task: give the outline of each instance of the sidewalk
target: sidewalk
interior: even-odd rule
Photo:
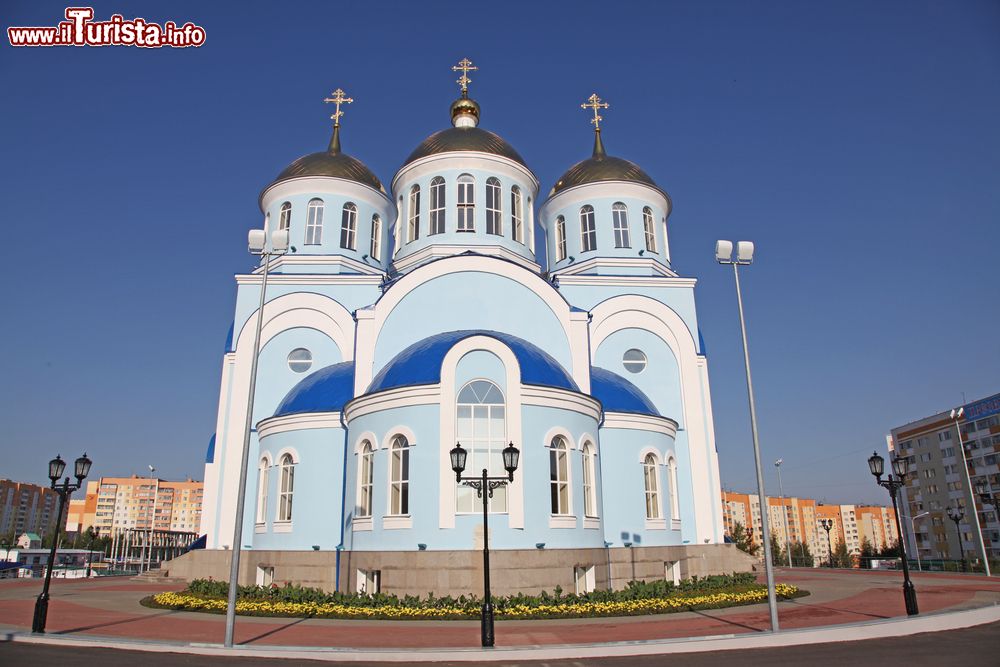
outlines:
[[[53,580],[47,630],[49,637],[78,638],[109,638],[155,642],[221,644],[224,633],[224,616],[144,608],[137,603],[141,598],[161,591],[182,589],[183,585],[151,585],[121,577],[84,580]],[[528,647],[659,640],[675,638],[759,634],[769,629],[769,616],[766,604],[726,609],[640,617],[535,621],[497,621],[496,647]],[[369,649],[447,649],[480,647],[479,621],[350,621],[319,619],[285,619],[237,617],[236,642],[253,647],[325,647]],[[901,575],[895,572],[794,569],[780,568],[777,580],[809,590],[812,595],[778,604],[782,631],[884,620],[905,616],[901,592]],[[914,578],[921,614],[986,607],[1000,603],[1000,579],[966,575],[918,573]],[[41,580],[0,580],[0,630],[19,634],[29,630],[35,598],[40,590]]]

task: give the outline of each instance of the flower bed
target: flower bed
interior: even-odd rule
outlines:
[[[623,591],[598,591],[584,595],[564,595],[557,589],[555,595],[526,596],[522,595],[494,599],[497,619],[545,619],[644,615],[726,607],[766,602],[767,588],[748,582],[746,576],[734,575],[730,577],[688,581],[677,587],[659,582],[648,584],[633,582]],[[480,599],[473,597],[447,598],[346,595],[296,587],[280,589],[260,589],[244,586],[236,610],[238,614],[256,616],[404,620],[471,620],[479,618]],[[179,610],[224,613],[227,605],[225,596],[220,594],[225,582],[193,582],[187,591],[162,593],[142,600],[146,606]],[[776,588],[779,599],[788,599],[808,594],[792,586],[779,583]]]

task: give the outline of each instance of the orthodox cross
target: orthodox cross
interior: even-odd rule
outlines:
[[[353,99],[345,96],[345,94],[343,90],[339,88],[332,93],[331,92],[331,97],[325,98],[323,102],[335,104],[335,113],[331,115],[331,119],[334,120],[335,126],[339,127],[339,123],[340,117],[346,113],[340,110],[341,104],[348,104],[353,103]]]
[[[475,71],[479,69],[467,58],[463,58],[457,65],[452,67],[452,71],[461,71],[462,75],[456,82],[461,86],[461,90],[463,97],[467,96],[468,85],[472,81],[467,75],[469,71]]]
[[[596,93],[593,93],[588,99],[588,103],[581,104],[581,108],[586,109],[590,108],[593,109],[594,117],[590,120],[595,126],[595,130],[600,131],[599,123],[602,119],[598,112],[601,108],[605,109],[609,108],[609,104],[600,100]]]

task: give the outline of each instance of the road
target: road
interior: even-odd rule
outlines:
[[[721,664],[733,664],[741,667],[820,666],[881,667],[896,664],[912,667],[953,665],[958,663],[980,667],[1000,667],[1000,622],[967,629],[877,640],[789,647],[785,648],[680,654],[676,655],[512,663],[481,663],[503,667],[519,665],[571,667],[717,667]],[[226,658],[179,654],[121,651],[109,649],[49,646],[15,642],[0,642],[0,664],[11,667],[115,667],[238,666],[261,667],[273,665],[287,667],[289,661],[272,659]],[[353,666],[383,667],[402,663],[372,663],[352,662]],[[441,662],[437,665],[468,667],[477,663]]]

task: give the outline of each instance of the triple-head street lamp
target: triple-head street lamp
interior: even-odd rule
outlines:
[[[946,511],[948,518],[955,523],[960,551],[961,563],[961,571],[966,572],[966,563],[961,531],[958,523],[964,518],[964,511],[961,506],[955,507],[949,506]]]
[[[483,647],[494,647],[494,610],[491,597],[490,582],[489,547],[488,512],[488,498],[492,498],[494,489],[505,486],[512,481],[519,462],[519,451],[511,442],[502,452],[503,464],[507,473],[507,477],[489,477],[487,468],[483,468],[481,476],[469,477],[462,476],[467,460],[468,452],[458,443],[449,451],[452,468],[456,475],[456,482],[475,489],[483,504],[484,538],[483,554],[484,558],[484,598],[481,610],[481,642]]]
[[[59,455],[49,462],[49,471],[48,475],[51,481],[51,487],[59,496],[58,510],[56,515],[55,530],[48,558],[46,572],[42,590],[36,601],[32,625],[32,633],[44,633],[46,624],[49,599],[49,589],[60,533],[65,505],[70,495],[76,490],[80,489],[91,468],[92,462],[85,453],[74,462],[74,475],[77,481],[72,484],[68,475],[60,485],[59,481],[65,470],[66,464]]]
[[[832,518],[824,518],[820,520],[821,527],[826,531],[828,540],[828,545],[829,567],[833,569],[833,559],[832,546],[830,534],[834,523]]]
[[[899,489],[905,485],[905,479],[908,473],[908,460],[904,457],[893,457],[892,464],[892,471],[884,481],[882,477],[884,472],[884,459],[876,451],[868,460],[870,471],[875,477],[878,484],[888,490],[892,500],[897,531],[900,536],[899,544],[904,576],[903,593],[907,614],[911,616],[919,613],[915,590],[910,578],[904,542],[901,538],[903,534],[900,523],[897,496]]]

